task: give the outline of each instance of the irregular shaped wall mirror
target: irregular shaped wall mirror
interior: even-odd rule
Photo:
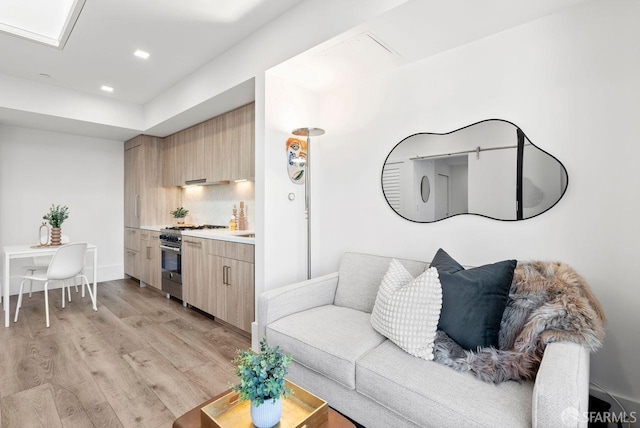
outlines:
[[[500,220],[521,220],[536,216],[550,209],[563,197],[568,184],[567,170],[558,159],[534,145],[516,125],[504,120],[492,119],[479,122],[446,134],[422,133],[411,135],[396,145],[386,158],[382,172],[382,188],[387,202],[396,213],[409,220],[417,222],[431,222],[461,214],[474,214]]]

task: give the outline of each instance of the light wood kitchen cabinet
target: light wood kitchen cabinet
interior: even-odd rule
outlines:
[[[125,249],[124,266],[125,275],[126,274],[134,278],[139,278],[140,274],[139,269],[140,259],[140,255],[138,251],[128,250],[130,249]]]
[[[135,251],[140,251],[140,229],[135,228],[125,227],[124,244],[124,248]]]
[[[215,308],[210,306],[210,279],[208,269],[206,262],[206,246],[209,241],[205,239],[183,236],[182,243],[182,276],[183,300],[189,304],[215,316],[213,312]]]
[[[245,106],[201,123],[169,136],[164,139],[162,152],[163,175],[162,180],[163,186],[183,186],[193,180],[200,180],[204,183],[213,183],[243,179],[251,179],[255,177],[255,105],[252,103]]]
[[[206,161],[205,156],[205,142],[204,135],[205,125],[202,123],[180,132],[183,150],[182,165],[183,172],[182,177],[184,183],[187,184],[194,181],[203,180],[211,180],[208,176],[208,172],[205,166]]]
[[[183,236],[182,245],[182,265],[183,299],[187,303],[212,315],[218,319],[247,332],[251,333],[251,325],[255,317],[255,306],[254,291],[255,287],[254,272],[254,245],[244,244],[213,239],[206,239]]]
[[[223,280],[222,285],[218,284],[225,291],[217,294],[218,299],[224,293],[224,314],[217,316],[230,324],[251,333],[251,324],[254,319],[254,264],[234,259],[222,258],[223,270]]]
[[[140,230],[140,251],[139,259],[140,263],[139,272],[140,274],[139,279],[143,282],[157,289],[161,289],[161,251],[159,241],[159,232],[144,230]]]
[[[215,316],[224,321],[247,332],[251,332],[251,324],[254,320],[255,313],[254,308],[255,303],[254,296],[255,283],[254,278],[254,249],[253,245],[216,240],[212,240],[208,248],[208,259],[209,271],[215,294]]]
[[[125,165],[124,170],[124,222],[125,226],[136,227],[140,225],[140,218],[139,211],[140,207],[141,181],[141,176],[138,172],[138,166],[140,162],[142,148],[138,145],[125,151],[124,158]]]
[[[170,222],[169,208],[178,206],[180,199],[179,189],[162,189],[162,139],[145,135],[140,135],[126,142],[124,157],[125,162],[124,193],[125,197],[124,204],[124,211],[125,227],[138,228],[143,225],[149,225],[166,224]]]
[[[255,177],[255,153],[254,149],[255,131],[255,105],[253,103],[230,112],[224,115],[225,125],[224,124],[225,135],[222,152],[222,159],[228,169],[226,176],[228,180],[246,179]]]
[[[162,144],[162,178],[161,182],[164,187],[179,186],[185,185],[186,178],[184,165],[185,159],[188,155],[186,148],[185,137],[185,133],[182,131],[165,138]]]
[[[205,170],[211,182],[219,182],[227,180],[228,172],[228,168],[223,161],[224,157],[223,149],[225,136],[225,114],[211,119],[203,123],[204,128],[205,166]]]
[[[205,158],[207,163],[211,168],[209,174],[215,178],[211,181],[229,181],[241,179],[251,179],[255,177],[255,104],[252,103],[205,122]]]
[[[140,238],[139,229],[131,228],[125,228],[124,243],[125,248],[124,251],[124,270],[125,274],[138,279],[140,275]]]

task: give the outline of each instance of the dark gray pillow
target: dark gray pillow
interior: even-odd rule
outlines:
[[[507,260],[466,270],[456,261],[443,250],[439,249],[431,263],[431,267],[437,267],[442,288],[443,303],[438,328],[443,331],[463,348],[474,351],[479,347],[498,346],[499,333],[502,316],[506,306],[516,264],[516,260]]]

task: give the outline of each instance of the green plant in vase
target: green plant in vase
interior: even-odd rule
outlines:
[[[69,210],[68,206],[64,206],[52,204],[48,213],[43,216],[43,219],[48,221],[51,226],[51,238],[50,245],[54,246],[61,245],[61,226],[65,220],[69,217]]]
[[[177,220],[178,224],[184,224],[185,220],[185,218],[189,212],[189,210],[188,210],[183,207],[179,207],[169,213]]]
[[[285,375],[292,360],[292,356],[284,354],[279,347],[269,347],[265,338],[260,343],[260,353],[256,354],[251,350],[237,351],[238,356],[232,361],[236,364],[235,373],[239,378],[239,383],[233,387],[234,391],[239,393],[239,400],[251,400],[251,416],[253,424],[258,428],[268,428],[276,425],[281,418],[282,412],[282,405],[281,398],[285,398],[294,392],[285,385]]]

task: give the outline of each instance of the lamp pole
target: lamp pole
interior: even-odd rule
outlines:
[[[306,128],[297,128],[292,131],[293,135],[300,136],[307,136],[307,153],[305,167],[305,217],[307,221],[307,278],[311,280],[311,184],[310,161],[311,157],[310,148],[310,137],[323,135],[325,133],[324,129],[308,127]]]

